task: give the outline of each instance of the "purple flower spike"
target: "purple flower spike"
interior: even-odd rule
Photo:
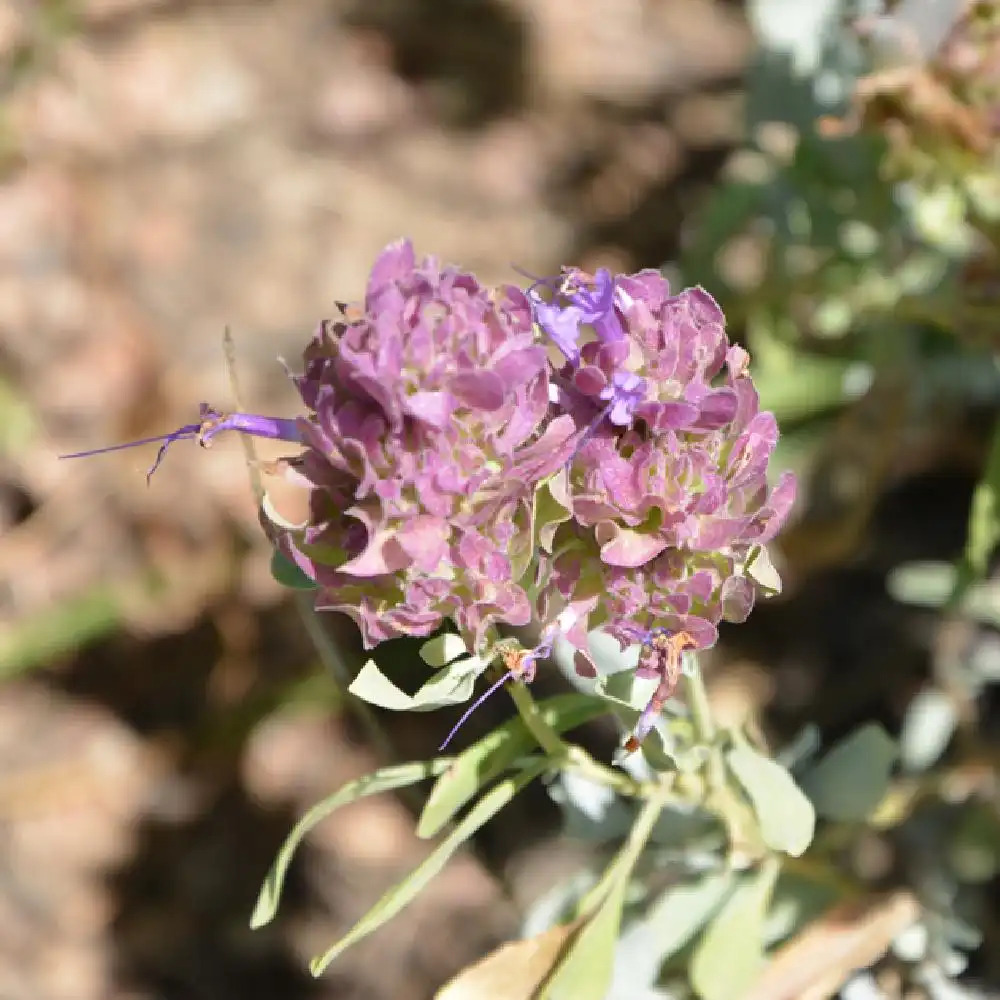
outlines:
[[[546,302],[533,294],[532,299],[532,309],[536,323],[550,338],[571,364],[577,364],[580,354],[578,343],[582,315],[579,309],[573,306],[565,307]]]
[[[611,385],[601,390],[598,396],[609,403],[608,418],[612,424],[621,427],[627,427],[631,425],[636,408],[646,397],[646,380],[640,376],[628,371],[616,371],[613,375]]]
[[[554,281],[536,282],[529,293],[534,318],[539,327],[551,340],[574,367],[580,360],[579,340],[582,326],[590,326],[601,342],[621,341],[625,335],[615,311],[615,283],[609,271],[600,268],[592,279],[581,271],[569,270],[558,284]],[[547,285],[554,288],[552,301],[546,301],[536,290],[538,285]]]
[[[216,414],[204,421],[197,436],[200,444],[206,447],[217,434],[230,430],[261,438],[280,440],[296,443],[302,443],[302,434],[296,418],[278,418],[237,412],[224,415]]]

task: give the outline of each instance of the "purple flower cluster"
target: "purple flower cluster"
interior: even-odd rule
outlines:
[[[357,622],[369,647],[397,635],[427,635],[450,617],[474,649],[483,647],[492,622],[526,625],[532,620],[532,604],[521,581],[532,558],[534,489],[564,464],[575,427],[569,417],[551,420],[547,351],[536,340],[529,297],[513,286],[491,293],[470,274],[439,265],[432,257],[418,261],[409,242],[398,242],[382,252],[371,273],[363,306],[344,310],[342,319],[321,323],[305,353],[305,373],[294,379],[310,414],[299,423],[306,449],[298,468],[312,488],[312,519],[302,532],[277,532],[278,545],[320,586],[317,607],[345,612]]]
[[[766,479],[768,462],[779,433],[773,414],[760,411],[758,396],[747,371],[748,355],[740,346],[728,344],[721,308],[699,287],[671,295],[667,281],[655,270],[613,277],[605,270],[593,277],[569,270],[554,289],[530,291],[538,324],[566,358],[555,375],[556,409],[570,413],[584,432],[569,464],[543,487],[567,514],[544,553],[551,562],[551,585],[543,594],[542,621],[553,621],[563,608],[573,611],[567,637],[582,650],[587,630],[601,627],[625,644],[643,640],[666,627],[673,634],[687,633],[696,649],[713,644],[719,620],[743,621],[750,612],[755,591],[743,571],[755,548],[773,539],[795,498],[795,478],[788,472],[770,489]]]
[[[654,700],[659,705],[676,683],[680,651],[713,645],[720,620],[745,620],[755,597],[746,564],[777,532],[794,502],[795,480],[787,472],[770,488],[765,473],[779,433],[772,413],[761,412],[744,349],[727,341],[721,309],[702,288],[674,294],[659,272],[587,275],[575,269],[529,287],[484,288],[473,275],[415,256],[411,243],[401,240],[382,251],[371,272],[363,302],[320,324],[304,354],[304,372],[294,378],[307,412],[295,421],[203,409],[201,421],[165,435],[157,463],[172,441],[193,437],[202,443],[226,429],[298,442],[304,449],[288,465],[309,489],[310,517],[301,527],[272,520],[268,527],[277,546],[318,586],[317,608],[341,611],[356,620],[369,647],[396,636],[429,634],[450,618],[476,653],[493,641],[495,624],[540,626],[542,642],[523,661],[531,668],[560,635],[576,647],[579,670],[588,671],[587,633],[600,627],[625,645],[643,643],[642,671],[662,679]]]
[[[277,532],[278,544],[321,588],[317,607],[342,611],[358,622],[368,646],[398,635],[426,635],[451,618],[474,650],[482,649],[494,623],[541,624],[546,644],[558,633],[577,647],[580,670],[588,671],[587,632],[601,627],[625,645],[664,633],[685,634],[696,649],[714,644],[719,620],[743,621],[751,609],[755,590],[743,571],[752,551],[775,536],[795,497],[790,474],[769,489],[765,471],[778,434],[773,414],[761,412],[743,348],[728,343],[721,310],[705,291],[691,288],[674,296],[658,271],[618,276],[567,271],[557,282],[487,291],[473,276],[416,256],[407,241],[388,246],[374,265],[363,304],[320,326],[305,354],[305,373],[295,380],[309,413],[298,425],[306,450],[298,465],[312,489],[312,518],[301,532]]]

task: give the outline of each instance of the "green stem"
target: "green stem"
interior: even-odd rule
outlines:
[[[601,785],[612,788],[623,795],[634,798],[647,798],[653,785],[657,787],[662,783],[639,782],[624,771],[606,766],[593,759],[583,748],[566,742],[545,720],[528,688],[519,680],[505,686],[521,718],[548,758],[551,766],[574,771]]]
[[[690,668],[683,674],[686,698],[697,743],[708,748],[709,752],[706,768],[706,773],[709,785],[712,789],[722,789],[726,783],[725,763],[717,739],[718,731],[711,713],[711,709],[699,662],[694,655],[690,654]]]
[[[686,698],[697,740],[701,744],[709,746],[715,742],[716,730],[701,669],[696,657],[690,656],[691,667],[683,674]]]
[[[577,905],[577,914],[591,913],[606,897],[618,880],[627,878],[633,869],[662,811],[671,797],[665,784],[661,784],[654,787],[644,802],[623,845],[596,885],[590,889]]]
[[[646,799],[656,790],[661,789],[665,790],[672,786],[673,775],[664,775],[660,781],[652,782],[641,782],[636,780],[623,770],[606,766],[595,760],[581,747],[571,744],[567,749],[565,768],[576,772],[596,783],[610,788],[627,797]]]
[[[516,680],[506,686],[518,712],[527,727],[546,754],[553,762],[565,760],[569,747],[547,722],[526,686],[520,681]]]

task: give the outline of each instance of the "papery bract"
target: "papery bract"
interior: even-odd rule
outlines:
[[[625,646],[659,630],[686,635],[692,649],[714,644],[720,620],[744,621],[753,605],[754,590],[742,571],[755,548],[771,540],[787,517],[795,497],[795,478],[786,472],[772,488],[765,477],[778,434],[773,415],[759,410],[759,400],[749,375],[747,352],[727,339],[722,311],[703,288],[686,289],[675,295],[659,272],[590,277],[570,270],[541,307],[539,293],[533,295],[537,327],[560,348],[567,324],[574,326],[576,350],[554,376],[562,409],[573,414],[582,438],[559,478],[557,498],[568,514],[552,533],[547,582],[538,598],[542,619],[549,620],[571,607],[577,619],[565,636],[586,656],[586,634],[595,627],[611,633]]]
[[[526,294],[511,286],[491,293],[470,274],[439,265],[432,257],[418,261],[410,244],[404,240],[385,249],[372,268],[364,303],[338,319],[321,323],[305,353],[305,372],[294,380],[310,413],[302,430],[308,453],[301,470],[318,492],[336,490],[336,515],[320,522],[322,547],[300,535],[282,540],[292,557],[320,586],[320,603],[354,617],[368,646],[397,635],[425,635],[450,617],[474,649],[480,648],[492,623],[523,625],[531,621],[532,607],[508,553],[530,547],[534,488],[564,461],[558,445],[575,428],[560,424],[544,452],[537,445],[549,438],[549,367],[544,346],[537,344]]]
[[[773,414],[761,411],[745,349],[728,341],[723,313],[707,291],[694,287],[674,294],[658,271],[614,275],[565,269],[557,279],[489,290],[470,274],[417,255],[406,240],[387,246],[372,266],[363,303],[341,307],[341,317],[320,323],[304,353],[304,371],[293,377],[307,412],[295,420],[202,409],[201,420],[161,437],[160,456],[173,441],[194,438],[205,444],[225,429],[292,441],[304,446],[283,468],[310,491],[308,520],[298,527],[271,519],[265,525],[279,549],[318,586],[317,607],[346,613],[358,624],[367,647],[398,636],[423,636],[451,620],[475,653],[496,639],[496,625],[538,626],[541,639],[513,674],[527,680],[558,635],[574,645],[579,670],[593,673],[586,638],[596,628],[644,650],[640,669],[661,679],[639,727],[641,732],[677,683],[680,650],[711,646],[721,621],[743,622],[753,606],[754,589],[744,569],[785,522],[795,497],[795,480],[787,472],[771,487],[766,476],[779,431]]]

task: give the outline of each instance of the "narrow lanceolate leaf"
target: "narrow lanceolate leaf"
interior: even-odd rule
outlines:
[[[406,878],[388,891],[354,926],[348,933],[323,954],[312,960],[310,968],[314,976],[320,975],[343,951],[379,928],[403,909],[442,869],[449,859],[466,840],[511,801],[518,792],[543,772],[547,762],[542,757],[531,761],[518,774],[499,783],[489,790],[428,857]]]
[[[740,1000],[755,981],[764,964],[764,923],[772,891],[779,869],[776,862],[766,862],[757,874],[745,880],[733,893],[717,915],[708,926],[697,946],[692,959],[690,971],[692,985],[702,1000]]]
[[[251,927],[256,929],[270,922],[277,910],[284,881],[294,853],[301,842],[314,827],[338,808],[363,797],[408,786],[442,773],[451,763],[451,758],[443,758],[427,762],[417,762],[388,767],[349,782],[338,791],[309,810],[295,826],[280,849],[258,897],[251,919]]]
[[[812,803],[783,766],[758,753],[745,744],[738,744],[725,756],[729,767],[750,799],[759,822],[761,834],[766,844],[773,849],[783,851],[795,857],[800,856],[811,843],[815,827],[815,813]]]
[[[556,970],[544,995],[551,1000],[602,1000],[606,997],[613,970],[615,945],[618,938],[625,895],[628,885],[628,877],[619,877],[614,880],[608,893],[591,917],[586,920],[574,939],[565,958]]]
[[[732,889],[735,878],[731,871],[726,870],[716,873],[708,874],[696,882],[672,886],[648,909],[644,922],[649,931],[650,946],[655,952],[658,963],[662,964],[687,945],[717,911]]]
[[[598,885],[585,898],[581,906],[591,914],[573,940],[560,964],[547,984],[543,994],[549,1000],[605,1000],[612,977],[615,948],[618,938],[623,907],[631,873],[646,844],[657,818],[662,810],[662,802],[651,800],[645,803],[624,845]]]
[[[516,717],[498,727],[457,756],[450,767],[435,783],[420,818],[416,834],[423,838],[434,836],[480,789],[500,775],[535,747],[535,740],[521,719]],[[601,700],[585,694],[570,693],[554,697],[538,704],[538,708],[545,722],[558,733],[571,729],[603,713],[607,708]]]

